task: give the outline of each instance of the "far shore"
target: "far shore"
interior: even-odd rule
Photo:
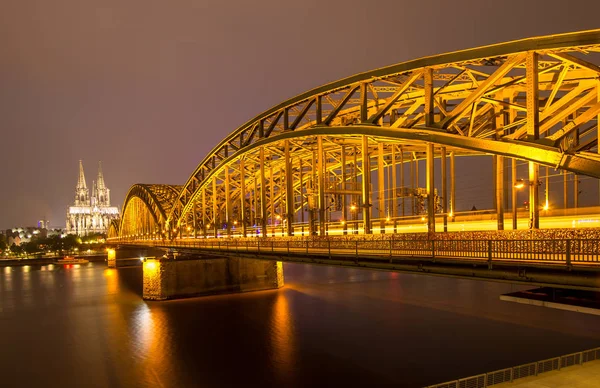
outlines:
[[[0,257],[0,267],[15,266],[38,265],[45,265],[52,264],[56,261],[62,258],[61,256],[53,256],[49,257],[23,258],[4,257]],[[75,255],[72,257],[79,258],[83,258],[92,262],[101,262],[106,260],[108,254],[104,254],[90,255]]]

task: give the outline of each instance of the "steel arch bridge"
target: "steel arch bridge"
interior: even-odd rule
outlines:
[[[264,112],[235,130],[215,147],[201,162],[183,186],[133,185],[124,204],[120,224],[111,228],[111,235],[121,237],[147,235],[165,238],[229,235],[266,235],[269,230],[292,236],[298,229],[322,236],[331,224],[348,231],[371,233],[374,226],[384,231],[386,224],[406,215],[405,199],[411,198],[410,208],[422,207],[427,219],[428,231],[435,231],[436,214],[446,223],[455,210],[454,161],[458,155],[491,155],[494,160],[495,204],[499,229],[504,229],[504,158],[512,158],[514,179],[515,159],[529,162],[530,227],[539,228],[538,186],[540,165],[600,179],[600,159],[598,143],[600,114],[600,29],[525,39],[418,59],[358,74],[303,93]],[[413,166],[414,160],[426,160],[426,188],[417,188],[418,165]],[[442,187],[434,188],[435,174],[442,174]],[[411,165],[410,177],[403,167]]]

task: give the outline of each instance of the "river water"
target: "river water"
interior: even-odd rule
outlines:
[[[417,387],[600,346],[600,317],[500,301],[498,295],[525,288],[508,284],[320,266],[284,264],[286,286],[278,290],[160,302],[144,302],[141,298],[141,267],[107,269],[104,263],[92,263],[77,267],[41,266],[0,268],[0,387],[221,387],[258,386],[262,387],[379,386]]]

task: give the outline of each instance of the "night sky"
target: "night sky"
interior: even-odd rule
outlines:
[[[313,87],[360,72],[428,55],[532,36],[599,28],[600,2],[592,0],[491,1],[309,0],[298,2],[275,1],[121,0],[4,0],[0,2],[0,214],[0,228],[33,225],[41,218],[48,218],[53,226],[63,227],[66,209],[73,201],[79,159],[83,160],[89,187],[97,172],[97,162],[102,159],[106,181],[114,204],[121,206],[126,192],[133,183],[159,183],[182,184],[209,150],[241,124],[281,101]]]

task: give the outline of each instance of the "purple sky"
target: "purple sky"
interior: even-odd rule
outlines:
[[[493,1],[309,0],[298,2],[274,1],[114,0],[17,0],[0,2],[0,190],[0,228],[34,225],[39,218],[49,218],[52,225],[64,226],[65,211],[73,200],[79,158],[83,159],[89,186],[95,177],[98,159],[103,161],[105,177],[114,204],[120,205],[132,183],[162,183],[183,184],[206,153],[237,126],[279,102],[318,85],[360,72],[418,57],[530,36],[599,28],[600,3],[588,0]]]

